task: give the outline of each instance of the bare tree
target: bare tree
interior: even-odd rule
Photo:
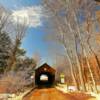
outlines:
[[[0,6],[0,32],[4,31],[4,30],[7,26],[9,21],[10,13],[2,6]]]
[[[78,13],[76,12],[77,8],[76,9],[75,11],[74,9],[72,15],[73,13],[73,21],[75,21],[76,27],[76,32],[78,36],[81,48],[82,48],[82,52],[86,59],[87,66],[92,80],[95,90],[95,92],[97,92],[96,83],[92,72],[91,67],[88,60],[88,55],[86,51],[84,43],[82,39],[82,34],[81,36],[82,32],[79,25],[81,24],[79,22],[76,14]],[[88,14],[87,11],[85,16],[87,20],[91,15],[91,14],[90,12],[88,16]],[[90,8],[87,8],[87,10],[91,11],[91,9],[89,9],[93,7],[91,7],[92,4],[90,6]],[[88,1],[86,1],[86,5],[88,3]],[[80,65],[79,69],[81,67]],[[72,24],[71,25],[73,28]],[[82,3],[84,4],[84,2]],[[74,3],[75,3],[75,2],[74,1]],[[74,29],[74,31],[75,31],[75,30]],[[73,33],[74,33],[74,32],[73,31]],[[82,73],[82,70],[81,71]],[[84,6],[85,6],[85,5],[84,5]]]
[[[57,11],[61,9],[56,8],[58,9],[54,8],[55,7],[62,7],[59,5],[55,5],[57,6],[51,5],[50,2],[46,2],[45,0],[45,5],[46,3],[47,7],[49,7],[49,9],[52,13],[51,14],[55,17],[53,19],[55,20],[53,20],[56,24],[55,28],[58,29],[55,31],[60,33],[58,34],[57,32],[56,36],[56,40],[60,42],[63,46],[66,53],[65,56],[66,54],[66,59],[68,59],[70,66],[71,75],[73,79],[73,80],[77,87],[77,84],[73,70],[73,66],[70,55],[69,54],[68,45],[69,47],[68,43],[67,38],[68,40],[68,36],[66,35],[70,34],[71,31],[70,30],[68,27],[69,26],[65,24],[67,23],[62,23],[63,19],[62,21],[61,16],[59,16],[56,14],[60,11]],[[64,2],[62,2],[62,6],[63,5]],[[59,2],[61,1],[56,1]],[[55,6],[54,7],[53,7],[51,6]],[[69,33],[68,31],[69,29]],[[66,2],[65,3],[66,5]]]
[[[42,58],[41,57],[39,53],[37,52],[33,54],[33,58],[36,63],[36,66],[39,66],[41,63]]]
[[[96,85],[95,81],[90,64],[88,58],[88,52],[87,52],[83,38],[84,33],[83,30],[86,32],[85,28],[81,25],[85,22],[90,19],[90,18],[94,20],[93,16],[95,4],[94,0],[83,0],[85,1],[79,0],[61,0],[63,1],[57,0],[44,0],[44,6],[46,6],[46,9],[47,7],[50,13],[49,16],[51,16],[51,20],[50,21],[52,20],[54,25],[56,36],[57,40],[61,43],[62,43],[64,48],[66,52],[66,56],[70,64],[71,72],[73,75],[72,64],[72,58],[71,58],[69,53],[71,50],[75,53],[74,54],[76,61],[79,74],[80,82],[81,82],[82,90],[86,91],[86,89],[84,81],[84,74],[82,70],[82,65],[80,61],[79,54],[80,54],[85,57],[87,63],[87,67],[89,71],[92,81],[93,84],[96,91]],[[81,18],[83,13],[83,19]],[[88,26],[88,31],[89,29],[89,24]],[[81,47],[76,47],[79,45]],[[77,42],[78,39],[78,44]],[[75,76],[74,77],[75,79]]]
[[[26,23],[27,25],[27,21],[25,18],[22,24],[21,24],[18,19],[17,23],[15,23],[15,26],[13,25],[14,30],[11,35],[12,35],[12,40],[13,42],[12,47],[10,51],[11,54],[9,55],[11,55],[9,60],[8,63],[8,70],[11,69],[13,69],[14,65],[16,61],[16,55],[20,46],[22,40],[26,34],[27,27]]]

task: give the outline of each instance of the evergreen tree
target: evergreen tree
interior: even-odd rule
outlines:
[[[9,57],[9,53],[11,42],[11,40],[8,34],[4,32],[0,32],[0,72],[3,72],[4,70],[7,66],[7,61]]]

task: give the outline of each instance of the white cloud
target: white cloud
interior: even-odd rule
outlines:
[[[40,6],[33,6],[31,7],[25,7],[18,10],[16,10],[12,11],[12,21],[15,23],[19,22],[20,24],[24,24],[22,23],[26,20],[27,21],[27,25],[30,27],[37,27],[42,25],[42,23],[41,19],[43,16],[42,11],[42,7]]]

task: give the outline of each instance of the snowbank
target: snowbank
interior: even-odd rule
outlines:
[[[0,94],[0,100],[22,100],[23,96],[27,94],[31,89],[29,90],[25,91],[27,92],[21,93],[19,95],[6,93]]]

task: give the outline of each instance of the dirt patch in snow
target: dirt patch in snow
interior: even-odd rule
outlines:
[[[0,85],[0,93],[7,93],[8,91],[7,87],[3,85]]]

